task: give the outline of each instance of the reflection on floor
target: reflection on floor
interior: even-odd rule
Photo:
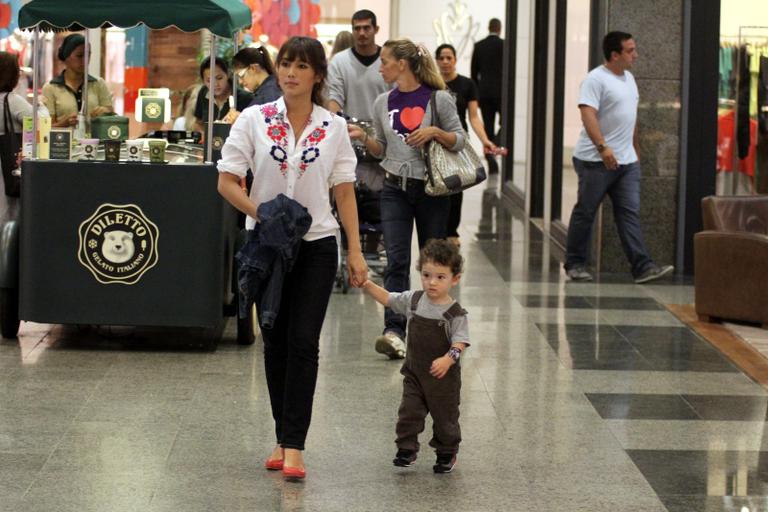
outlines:
[[[382,323],[382,310],[360,293],[334,294],[321,341],[320,374],[306,458],[309,473],[306,483],[288,483],[260,468],[272,445],[273,437],[260,348],[236,346],[231,324],[215,352],[206,351],[199,333],[100,328],[88,330],[25,323],[20,339],[0,343],[0,509],[19,511],[201,511],[224,510],[389,511],[398,510],[651,512],[756,511],[768,508],[767,393],[661,305],[692,302],[692,288],[683,282],[638,286],[626,275],[607,276],[599,283],[565,283],[556,248],[498,198],[492,184],[466,193],[461,242],[468,267],[457,297],[470,314],[473,345],[463,358],[462,429],[464,440],[455,472],[434,476],[427,445],[413,469],[392,468],[394,424],[401,387],[398,363],[382,359],[372,348]]]

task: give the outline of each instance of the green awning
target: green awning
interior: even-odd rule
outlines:
[[[158,29],[174,26],[186,32],[194,32],[205,28],[218,36],[231,38],[235,32],[251,26],[251,13],[248,7],[239,0],[51,0],[31,0],[28,4],[24,5],[19,12],[19,28],[24,29],[33,29],[37,26],[42,30],[61,30],[65,29],[75,31],[91,28],[116,27],[127,28],[143,24],[153,29]]]

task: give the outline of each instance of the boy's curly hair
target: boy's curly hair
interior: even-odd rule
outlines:
[[[429,239],[421,251],[416,269],[421,271],[423,263],[432,262],[436,264],[449,267],[454,276],[462,273],[464,260],[459,251],[458,247],[454,244],[445,240],[435,239]]]

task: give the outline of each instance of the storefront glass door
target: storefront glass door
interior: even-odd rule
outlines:
[[[590,40],[590,0],[568,0],[567,5],[566,32],[564,67],[563,117],[562,132],[563,149],[562,154],[562,187],[560,191],[560,221],[567,227],[571,213],[577,199],[578,180],[573,168],[572,159],[572,154],[582,126],[578,105],[580,85],[589,70]],[[552,194],[559,194],[555,189]]]
[[[515,115],[514,124],[514,143],[510,155],[513,161],[511,176],[507,174],[506,179],[511,181],[514,188],[524,196],[526,190],[530,156],[529,149],[531,95],[532,91],[531,68],[531,52],[533,44],[532,22],[533,0],[518,0],[516,55],[516,64],[514,86]]]

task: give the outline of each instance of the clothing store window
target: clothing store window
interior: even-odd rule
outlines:
[[[577,200],[578,178],[573,167],[572,156],[582,125],[578,103],[581,83],[589,72],[590,38],[590,0],[568,0],[567,5],[564,80],[562,142],[563,140],[562,163],[562,185],[560,201],[560,219],[566,227],[569,223],[571,212]]]
[[[511,180],[514,187],[520,192],[524,194],[526,189],[530,155],[529,153],[530,123],[531,118],[530,113],[532,93],[531,82],[531,52],[533,45],[533,33],[531,25],[533,18],[533,0],[519,0],[518,3],[515,82],[514,89],[515,112],[514,127],[514,143],[511,155],[513,159],[512,174],[506,176],[506,180]]]
[[[747,195],[768,193],[768,5],[763,2],[752,2],[745,0],[731,0],[721,3],[721,31],[719,57],[719,74],[717,173],[716,188],[718,195]]]

